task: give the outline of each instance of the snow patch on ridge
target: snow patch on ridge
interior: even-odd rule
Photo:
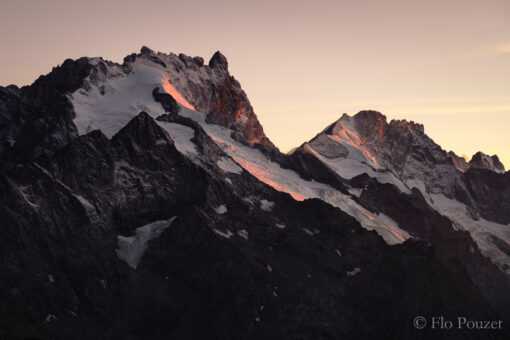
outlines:
[[[30,188],[27,186],[21,186],[21,185],[17,187],[19,191],[20,194],[26,203],[34,209],[36,210],[40,207],[39,206],[35,201],[31,194],[30,193]]]
[[[136,269],[144,253],[148,246],[149,241],[156,238],[167,228],[172,224],[176,217],[172,217],[171,219],[158,221],[145,225],[136,229],[134,236],[127,237],[119,235],[118,238],[118,248],[116,251],[119,259],[124,260],[128,265],[134,269]]]
[[[198,155],[199,153],[195,144],[191,140],[194,136],[194,130],[190,127],[175,123],[171,123],[162,121],[157,121],[158,125],[162,127],[163,129],[169,133],[170,137],[174,140],[176,149],[183,154],[189,154]]]
[[[331,188],[326,188],[320,194],[320,198],[331,205],[338,207],[342,210],[356,219],[365,229],[374,230],[380,235],[381,235],[388,244],[395,244],[403,242],[411,237],[409,233],[399,227],[398,223],[393,220],[389,217],[381,213],[377,215],[366,209],[354,201],[351,197]]]
[[[232,159],[224,157],[223,157],[217,161],[218,166],[225,172],[240,174],[242,173],[242,168],[237,165]]]
[[[327,136],[327,137],[346,148],[349,152],[347,157],[339,157],[332,159],[326,157],[314,149],[313,142],[305,145],[305,150],[311,153],[340,176],[346,179],[350,179],[364,173],[382,183],[394,184],[402,193],[410,194],[411,192],[391,171],[377,171],[378,168],[375,163],[368,158],[363,150],[344,141],[336,136]],[[331,148],[335,148],[334,144]]]
[[[272,211],[274,204],[275,203],[264,199],[260,201],[261,207],[264,211],[268,212]]]
[[[347,271],[346,273],[348,277],[354,276],[360,272],[361,272],[361,269],[359,267],[355,267],[352,271]]]
[[[247,231],[243,229],[237,231],[238,235],[246,240],[248,240],[249,236],[248,231]]]
[[[218,214],[223,214],[227,212],[228,211],[225,205],[221,205],[216,208],[215,207],[215,212]]]
[[[493,236],[494,236],[510,244],[510,224],[506,225],[488,221],[482,218],[474,220],[471,216],[466,205],[453,199],[450,199],[441,194],[430,194],[433,201],[433,206],[438,212],[452,220],[457,229],[470,231],[469,232],[483,254],[489,257],[499,265],[501,266],[505,264],[510,266],[510,257],[498,248],[494,243]],[[510,271],[507,267],[507,273],[510,273]]]
[[[214,229],[213,230],[214,232],[220,236],[225,238],[230,239],[233,235],[233,234],[230,230],[226,230],[226,232],[220,231],[222,230]]]
[[[360,197],[363,192],[363,189],[357,188],[349,188],[348,191],[351,195],[358,197]]]
[[[73,195],[81,204],[84,208],[88,217],[90,218],[91,222],[94,222],[99,220],[99,216],[98,215],[95,207],[86,199],[80,195],[74,194]]]

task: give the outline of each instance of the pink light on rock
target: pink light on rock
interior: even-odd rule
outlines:
[[[187,108],[193,110],[195,110],[194,106],[189,103],[172,85],[169,80],[170,79],[166,76],[162,76],[161,81],[164,90],[174,98],[178,103]]]

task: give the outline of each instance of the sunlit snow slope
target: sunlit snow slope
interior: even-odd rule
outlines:
[[[398,224],[383,214],[377,215],[370,212],[356,203],[350,196],[341,193],[325,184],[304,180],[295,172],[282,167],[269,159],[262,152],[231,139],[232,130],[215,124],[206,123],[206,114],[193,110],[193,106],[180,93],[179,86],[172,84],[173,73],[158,64],[140,58],[132,64],[132,72],[125,74],[116,65],[109,69],[105,78],[98,82],[91,82],[88,90],[81,89],[70,95],[76,114],[75,122],[81,135],[99,128],[110,138],[142,110],[155,118],[165,113],[161,105],[152,98],[152,90],[157,87],[172,95],[181,106],[180,114],[198,122],[211,137],[235,162],[220,159],[218,166],[238,174],[236,163],[261,181],[280,191],[288,193],[296,200],[303,200],[309,198],[319,198],[345,211],[357,219],[365,228],[376,231],[390,244],[402,242],[409,237],[408,233],[399,228]],[[178,124],[158,122],[174,139],[177,149],[186,155],[197,154],[196,148],[190,140],[192,136],[191,130]]]
[[[294,171],[283,168],[255,148],[250,147],[232,138],[233,131],[223,126],[208,123],[207,114],[198,110],[191,104],[194,92],[189,88],[196,88],[200,82],[214,82],[217,75],[214,71],[198,69],[181,70],[162,57],[170,66],[165,66],[143,58],[137,58],[131,63],[129,73],[118,65],[108,66],[105,75],[87,80],[87,86],[70,95],[76,114],[75,122],[81,135],[95,129],[100,129],[110,138],[141,111],[145,111],[154,118],[166,113],[161,105],[153,99],[152,92],[156,87],[170,94],[179,103],[181,115],[195,120],[231,159],[223,158],[218,161],[218,166],[225,171],[240,174],[240,166],[261,181],[279,191],[288,193],[295,199],[319,198],[341,209],[357,219],[366,229],[375,230],[390,244],[400,243],[411,236],[387,215],[371,213],[353,200],[353,196],[358,196],[361,189],[352,189],[352,196],[344,194],[326,184],[304,180]],[[367,145],[362,139],[351,117],[343,116],[335,125],[332,133],[323,133],[302,147],[341,177],[347,179],[365,173],[383,183],[393,184],[402,193],[409,194],[414,186],[419,189],[433,208],[451,219],[460,228],[469,230],[484,254],[501,264],[510,264],[510,258],[493,245],[494,238],[510,241],[509,226],[491,222],[477,221],[462,212],[462,205],[454,200],[448,204],[432,194],[449,194],[457,170],[453,166],[439,164],[432,172],[427,169],[428,165],[412,160],[407,162],[401,173],[396,174],[394,169],[388,169],[387,159],[381,159],[379,154],[373,152],[374,146]],[[199,152],[192,141],[193,131],[188,127],[174,123],[158,122],[170,135],[179,151],[190,158],[199,157]],[[198,105],[208,109],[212,104],[203,102],[206,95]],[[382,136],[382,127],[375,134],[377,139]],[[98,62],[95,58],[90,63]],[[450,207],[460,205],[455,209]],[[425,144],[432,141],[425,140]]]

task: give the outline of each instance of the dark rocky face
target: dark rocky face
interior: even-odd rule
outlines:
[[[221,52],[217,51],[212,57],[209,62],[209,66],[212,68],[215,68],[224,70],[228,70],[228,62],[226,58]]]
[[[477,152],[472,158],[469,163],[471,168],[486,169],[495,172],[504,173],[505,171],[504,165],[500,161],[497,155],[490,156],[486,155],[481,152]]]
[[[492,171],[482,169],[472,168],[464,173],[464,177],[469,191],[480,207],[479,211],[481,216],[486,219],[495,221],[499,223],[506,224],[510,224],[510,172],[504,174],[496,173]]]
[[[0,158],[0,339],[255,339],[492,339],[509,337],[508,331],[419,330],[412,326],[415,316],[510,321],[510,300],[508,276],[481,252],[468,231],[455,230],[451,220],[435,211],[418,189],[406,194],[390,184],[383,184],[365,174],[347,180],[305,150],[305,144],[290,155],[282,155],[267,139],[240,84],[229,74],[226,58],[217,51],[206,67],[202,58],[159,54],[144,46],[140,54],[127,57],[121,71],[129,73],[130,66],[138,57],[164,67],[180,67],[182,74],[203,68],[214,75],[214,81],[188,87],[190,103],[207,110],[207,120],[232,129],[235,139],[262,151],[267,158],[305,178],[328,185],[346,196],[353,189],[363,189],[354,200],[371,213],[388,215],[414,238],[390,247],[375,231],[365,230],[355,218],[317,198],[298,201],[262,182],[245,169],[229,172],[217,164],[229,156],[197,121],[179,115],[181,108],[173,97],[156,89],[151,94],[167,113],[155,119],[142,111],[109,139],[99,129],[79,137],[73,121],[74,111],[66,95],[107,75],[108,61],[91,65],[86,58],[67,62],[27,88],[0,88],[0,135],[4,146]],[[426,165],[452,164],[447,155],[425,135],[421,125],[399,121],[387,123],[383,115],[369,110],[355,116],[355,124],[371,151],[385,164],[394,164],[392,171],[403,173],[410,156]],[[508,175],[474,167],[457,175],[464,185],[464,200],[473,202],[487,217],[508,223]],[[192,155],[178,150],[178,142],[161,125],[172,124],[192,133],[191,141],[198,152]],[[341,126],[336,122],[315,140],[328,160],[346,156],[346,149],[334,149],[326,134],[335,134]],[[120,253],[122,239],[137,250],[137,242],[146,241],[146,247],[135,268]],[[158,221],[169,221],[158,235],[144,228]],[[510,249],[505,239],[496,238],[493,244],[503,251]],[[236,117],[238,109],[247,119],[241,123]]]
[[[165,132],[147,115],[142,112],[110,141],[97,131],[81,137],[51,157],[7,170],[0,184],[4,193],[0,212],[3,222],[2,295],[5,336],[51,336],[59,338],[126,338],[155,339],[160,336],[205,339],[212,335],[222,338],[283,338],[299,336],[306,338],[370,337],[382,333],[393,339],[395,328],[416,335],[411,323],[411,315],[450,315],[470,311],[469,317],[498,318],[467,274],[464,266],[440,247],[421,241],[413,241],[397,247],[390,247],[376,234],[365,230],[351,217],[319,200],[299,202],[262,184],[247,174],[230,178],[235,186],[226,185],[215,173],[205,172],[180,155]],[[116,256],[117,235],[130,235],[139,225],[177,215],[175,222],[149,245],[136,271]],[[268,212],[242,199],[241,194],[262,197],[275,203],[273,210]],[[213,211],[221,203],[228,209],[223,215]],[[8,314],[23,305],[25,314]],[[217,233],[231,231],[233,235],[226,238]],[[363,314],[358,312],[360,303],[364,305]],[[404,309],[405,315],[393,316]],[[304,229],[314,230],[310,236]]]
[[[3,146],[0,150],[0,157],[25,160],[56,151],[77,137],[77,130],[72,121],[74,117],[72,105],[66,97],[67,93],[74,91],[83,84],[83,80],[91,70],[91,66],[86,58],[82,58],[75,61],[68,59],[61,66],[54,68],[52,72],[47,75],[39,77],[32,85],[18,89],[12,88],[1,89],[0,100],[5,104],[0,106],[0,136]]]

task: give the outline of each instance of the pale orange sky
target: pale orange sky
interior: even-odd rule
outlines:
[[[382,112],[389,118],[407,119],[423,123],[427,134],[445,149],[470,156],[480,150],[489,154],[498,154],[508,169],[510,163],[510,0],[461,0],[415,1],[411,0],[303,1],[171,1],[165,0],[125,1],[1,0],[0,5],[0,85],[32,83],[40,74],[44,74],[68,57],[97,56],[120,62],[125,55],[138,51],[143,44],[155,50],[203,56],[207,61],[217,49],[227,56],[232,74],[242,83],[268,136],[284,152],[309,139],[345,112],[352,115],[363,109],[374,109]]]

